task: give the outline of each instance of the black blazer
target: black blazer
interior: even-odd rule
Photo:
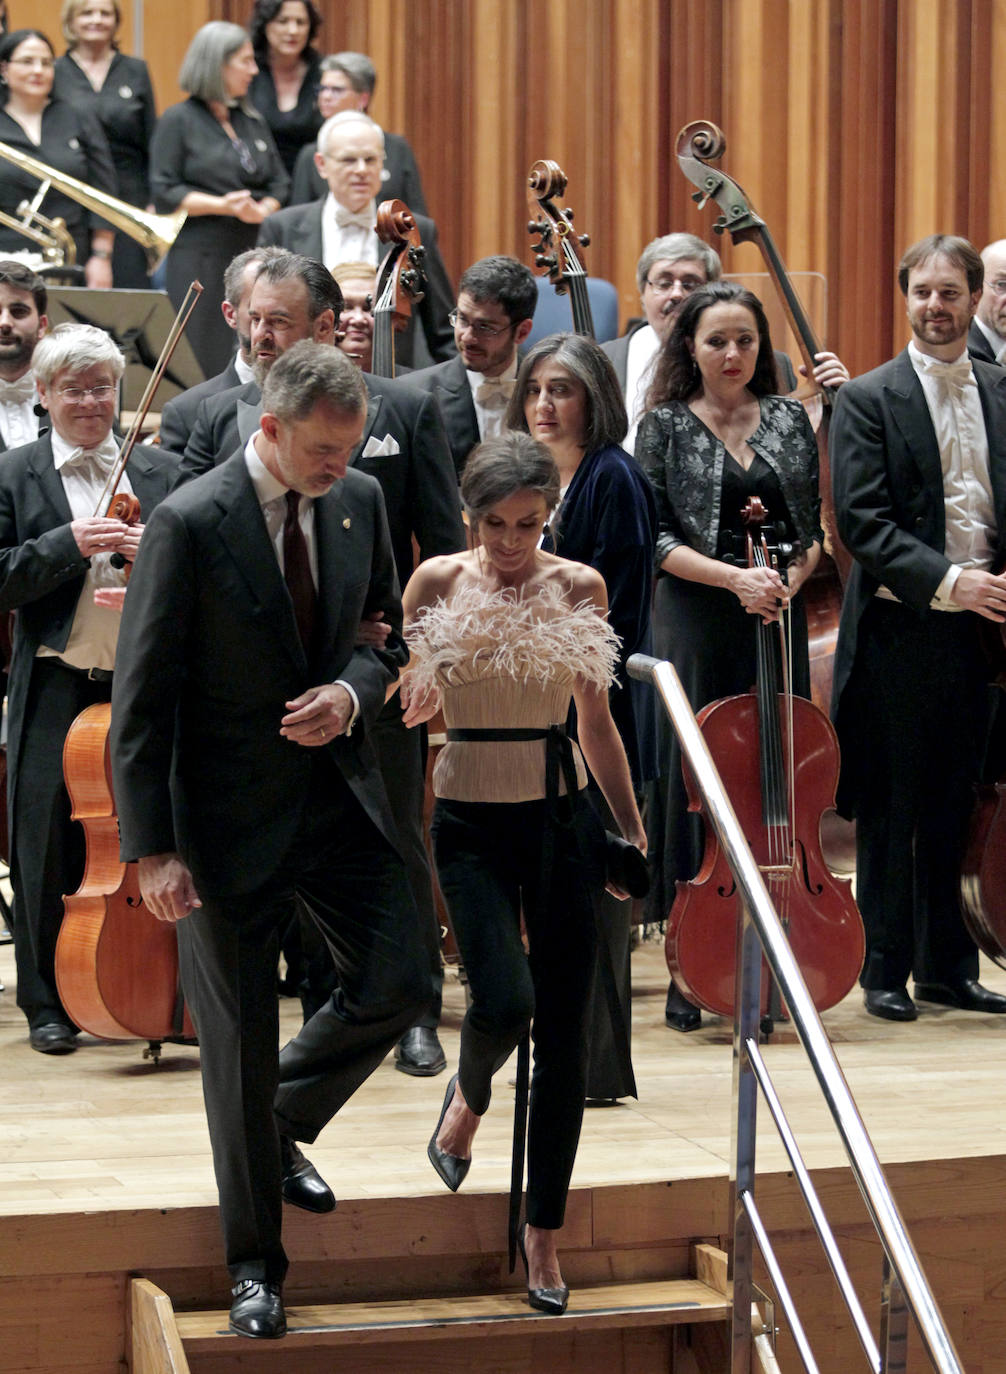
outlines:
[[[834,669],[833,708],[836,716],[855,656],[858,626],[865,609],[882,583],[905,604],[921,611],[927,607],[950,565],[945,555],[945,515],[942,474],[936,436],[921,384],[906,350],[891,361],[841,387],[836,398],[829,438],[834,498],[839,534],[855,560],[845,592]],[[977,360],[973,365],[985,418],[998,534],[998,558],[1006,556],[1006,370]]]
[[[192,387],[166,402],[161,414],[160,431],[160,446],[181,456],[195,423],[199,405],[206,398],[242,386],[233,359],[222,372]]]
[[[123,860],[178,849],[194,875],[197,891],[219,899],[251,891],[271,877],[289,848],[305,805],[316,751],[293,745],[278,733],[287,702],[311,686],[344,678],[358,695],[362,713],[351,734],[334,739],[325,750],[364,809],[392,844],[396,833],[367,734],[384,704],[385,689],[408,657],[401,634],[401,606],[379,484],[354,471],[314,503],[318,564],[319,649],[309,663],[298,635],[292,604],[241,452],[226,463],[172,494],[155,512],[146,530],[123,613],[113,694],[111,744]],[[393,629],[384,650],[356,647],[355,637],[362,616],[379,610]]]
[[[389,199],[401,199],[414,214],[426,216],[428,212],[417,163],[411,146],[403,136],[385,131],[385,164],[382,174],[382,184],[377,197],[379,202]],[[291,206],[310,203],[327,194],[328,188],[314,161],[317,144],[313,142],[300,149],[293,171],[293,182],[289,200]]]
[[[971,358],[995,364],[996,358],[986,336],[976,321],[972,320],[969,330],[967,341],[968,352]]]
[[[14,806],[22,726],[36,652],[42,644],[61,652],[66,646],[87,570],[87,561],[81,556],[70,528],[71,516],[62,481],[53,464],[51,436],[49,430],[33,443],[7,452],[0,463],[0,615],[17,609],[8,690],[9,801]],[[135,446],[126,468],[131,485],[139,500],[144,521],[170,489],[176,472],[177,458],[152,447]]]
[[[134,205],[145,207],[149,199],[149,148],[156,123],[154,94],[147,64],[141,59],[116,52],[113,56],[101,90],[95,91],[87,75],[69,53],[56,60],[53,96],[73,103],[76,108],[89,111],[98,118],[106,136],[117,176],[119,197]]]
[[[442,423],[435,399],[399,381],[364,375],[369,395],[367,418],[362,439],[350,461],[352,467],[375,476],[382,486],[396,565],[402,587],[411,575],[414,561],[412,542],[414,534],[423,559],[465,548],[465,540],[456,480]],[[220,393],[200,404],[196,423],[179,470],[179,485],[221,463],[238,447],[243,449],[260,424],[261,396],[257,383],[252,382],[233,391]]]
[[[458,478],[472,449],[481,439],[474,403],[463,360],[459,354],[450,360],[409,374],[408,385],[429,393],[436,398],[444,424],[454,465]]]
[[[395,358],[402,366],[415,367],[415,319],[418,314],[430,355],[435,361],[442,361],[455,355],[454,331],[447,318],[455,306],[453,291],[438,248],[436,227],[432,220],[417,213],[414,218],[425,250],[424,264],[427,280],[424,298],[414,312],[407,329],[395,337]],[[309,205],[295,205],[268,217],[259,228],[258,244],[280,246],[318,261],[322,261],[322,213],[327,197],[327,190],[325,196]],[[392,246],[383,244],[379,248],[382,263]]]

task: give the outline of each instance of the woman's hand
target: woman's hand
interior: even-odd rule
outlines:
[[[403,723],[408,727],[414,727],[424,723],[432,718],[440,708],[440,692],[434,687],[417,692],[407,676],[401,682],[400,692],[403,711]]]
[[[782,609],[789,600],[789,591],[782,581],[780,574],[775,569],[754,567],[734,569],[735,574],[731,581],[731,588],[737,596],[747,613],[760,616],[765,624],[778,620]]]
[[[260,224],[265,216],[261,213],[259,205],[255,202],[250,192],[246,190],[239,190],[226,193],[221,198],[224,208],[224,213],[249,224]]]

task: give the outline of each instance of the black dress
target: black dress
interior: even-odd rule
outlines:
[[[36,145],[18,122],[4,110],[0,112],[0,141],[103,192],[118,196],[118,184],[108,143],[97,116],[64,100],[52,99],[42,112],[40,144]],[[41,214],[64,219],[76,246],[77,263],[82,266],[91,255],[92,230],[113,227],[55,187],[51,187],[40,206]],[[0,161],[0,204],[7,213],[14,214],[21,201],[34,198],[40,184],[39,179],[5,159]],[[33,242],[12,229],[0,225],[0,255],[34,249]]]
[[[294,109],[282,112],[278,105],[274,80],[267,62],[260,59],[258,72],[253,79],[248,92],[249,98],[269,127],[281,159],[288,174],[292,177],[299,152],[304,146],[314,141],[323,121],[317,106],[320,60],[316,52],[310,50],[304,54],[308,67],[302,82]]]
[[[762,401],[762,421],[749,442],[756,455],[746,471],[684,403],[659,408],[675,414],[675,449],[702,456],[708,483],[719,473],[717,540],[713,557],[737,553],[737,538],[746,532],[739,513],[751,495],[760,496],[773,523],[783,522],[791,539],[799,539],[805,546],[822,537],[817,521],[817,451],[813,434],[799,403],[772,397]],[[748,614],[734,593],[659,571],[654,596],[653,619],[654,654],[674,664],[692,708],[697,712],[715,699],[751,691],[756,679],[756,617]],[[661,778],[647,790],[647,830],[652,876],[647,919],[665,920],[674,902],[676,881],[694,876],[702,857],[703,831],[700,816],[688,813],[677,737],[663,708],[658,713],[658,754]],[[660,452],[661,425],[652,412],[643,419],[636,450],[656,489],[661,529],[656,558],[666,557],[669,532],[673,542],[684,542],[678,514],[668,506],[664,454]],[[800,593],[792,601],[793,685],[795,693],[809,698],[810,690],[806,613]],[[808,527],[793,520],[783,486],[799,491],[802,516],[812,511],[815,523]]]
[[[69,53],[56,60],[53,96],[97,117],[105,134],[113,160],[118,183],[118,197],[133,206],[145,208],[150,200],[149,177],[149,148],[156,122],[154,95],[148,68],[143,60],[115,52],[100,91],[94,89],[88,76]],[[142,245],[119,230],[116,235],[112,264],[115,287],[142,289],[149,286],[146,258]]]
[[[157,210],[163,214],[177,209],[190,191],[219,195],[247,188],[257,201],[272,196],[282,204],[290,185],[266,122],[237,106],[230,111],[231,124],[242,146],[236,148],[205,102],[192,97],[166,111],[157,125],[151,149],[151,190]],[[225,370],[234,350],[234,335],[222,316],[223,272],[233,257],[255,246],[259,227],[226,215],[189,216],[167,258],[167,291],[177,309],[193,279],[199,279],[205,289],[186,332],[207,378]]]

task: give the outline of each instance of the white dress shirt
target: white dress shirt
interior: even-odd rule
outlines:
[[[646,324],[632,334],[628,342],[625,389],[626,405],[629,421],[629,430],[621,445],[628,453],[633,453],[639,423],[646,410],[646,396],[652,381],[655,360],[660,348],[660,340],[651,326]]]
[[[91,554],[66,647],[60,652],[43,645],[37,651],[38,657],[57,657],[73,668],[113,670],[121,615],[119,610],[94,605],[94,593],[97,588],[122,588],[127,582],[126,568],[118,569],[111,565],[111,553]],[[53,429],[51,437],[54,465],[61,479],[73,520],[93,518],[99,508],[107,479],[118,456],[118,446],[111,433],[98,449],[86,452],[68,443]],[[127,474],[123,473],[115,488],[104,500],[106,508],[112,494],[132,492]]]
[[[260,506],[281,573],[285,573],[283,532],[286,516],[286,496],[288,489],[264,465],[255,447],[255,440],[260,430],[248,439],[244,452],[246,466]],[[318,564],[314,502],[310,497],[300,495],[298,518],[307,549],[312,579],[318,591]],[[337,679],[336,684],[344,687],[351,699],[353,708],[345,733],[350,734],[360,714],[360,703],[355,689],[343,679]]]
[[[342,207],[329,191],[322,209],[322,261],[330,271],[343,262],[365,262],[377,267],[380,259],[380,241],[376,235],[377,212],[376,201],[372,201],[357,216]],[[339,223],[346,218],[350,219],[348,223]]]
[[[38,436],[40,420],[34,409],[39,400],[33,373],[29,370],[17,382],[9,383],[0,378],[0,432],[4,447],[11,449],[33,442]]]

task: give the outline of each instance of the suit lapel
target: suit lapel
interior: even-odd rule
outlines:
[[[254,404],[238,399],[236,406],[236,416],[238,432],[242,446],[246,445],[249,439],[258,430],[262,409],[261,400]]]
[[[351,466],[356,464],[372,434],[382,407],[382,397],[378,394],[371,393],[368,387],[368,397],[367,414],[363,434],[360,442],[354,451],[350,459]]]
[[[905,440],[907,451],[920,470],[924,482],[930,489],[942,491],[943,482],[941,461],[935,431],[922,387],[906,349],[894,360],[891,378],[885,388],[891,411]]]
[[[989,451],[989,469],[993,492],[1000,548],[1006,541],[1006,370],[997,367],[997,374],[993,380],[987,380],[987,374],[984,370],[975,368],[975,373],[983,410]]]
[[[43,497],[56,513],[59,524],[70,523],[73,518],[61,479],[54,465],[50,430],[37,441],[29,463],[32,472],[39,485]]]
[[[219,535],[267,624],[274,630],[282,645],[301,671],[306,671],[307,661],[296,626],[292,605],[244,459],[243,451],[238,451],[222,467],[217,499],[221,512]]]

